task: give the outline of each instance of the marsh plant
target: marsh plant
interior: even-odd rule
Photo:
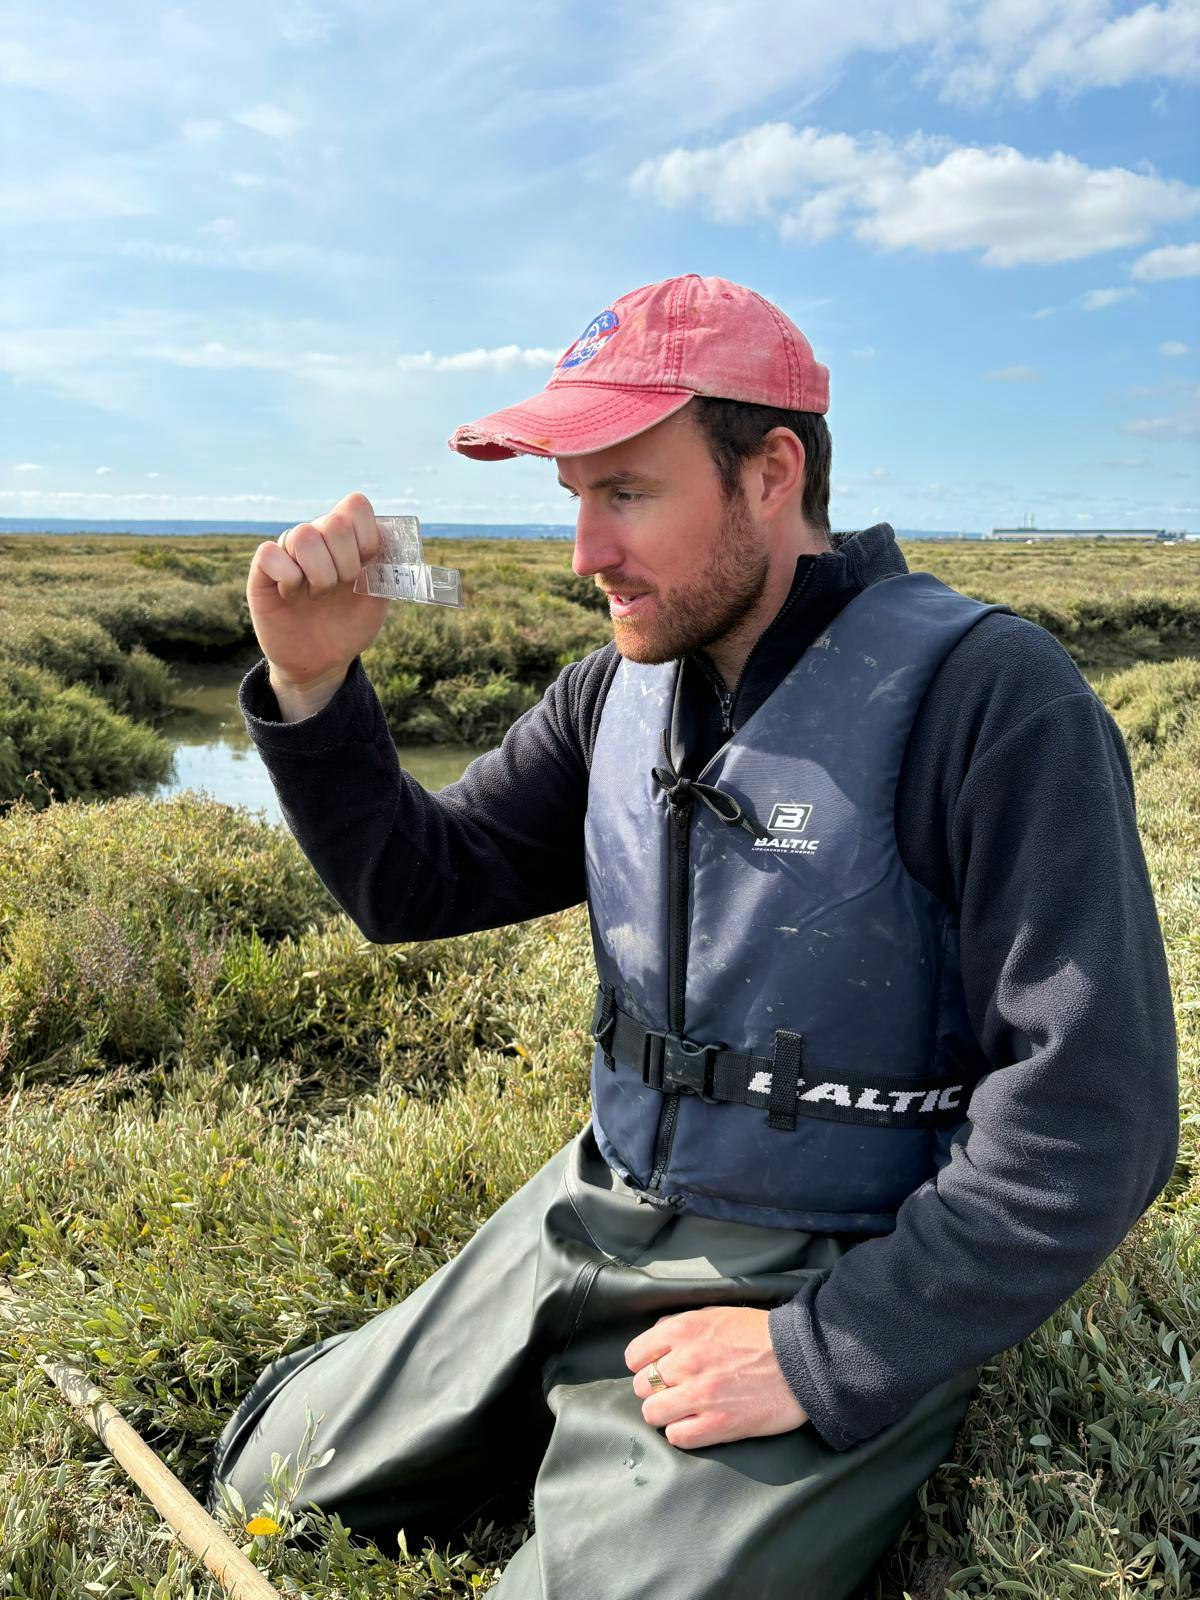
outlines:
[[[61,793],[43,770],[33,794],[10,793],[0,844],[0,1268],[29,1312],[28,1334],[0,1333],[0,1596],[218,1600],[219,1591],[82,1422],[55,1397],[33,1356],[59,1355],[84,1369],[199,1498],[213,1445],[241,1395],[274,1357],[366,1321],[416,1288],[580,1128],[587,1119],[591,954],[584,908],[461,939],[393,946],[371,944],[331,899],[289,835],[248,812],[186,793],[167,801]],[[1082,658],[1126,737],[1177,1006],[1185,1118],[1178,1168],[1167,1189],[1117,1252],[1045,1326],[988,1364],[953,1457],[927,1484],[903,1537],[874,1584],[875,1599],[1019,1595],[1041,1600],[1188,1596],[1200,1592],[1200,1095],[1200,667],[1195,648],[1158,657],[1142,630],[1156,603],[1181,638],[1200,604],[1196,567],[1153,565],[1174,552],[1097,552],[1094,568],[1074,552],[935,551],[949,581],[1056,616],[1091,642]],[[399,1527],[390,1550],[356,1542],[339,1522],[302,1503],[325,1458],[319,1416],[295,1453],[281,1456],[264,1505],[223,1504],[219,1517],[280,1590],[314,1598],[477,1595],[489,1587],[532,1524],[482,1524],[441,1545]],[[369,671],[378,684],[392,671],[439,686],[486,668],[533,694],[561,651],[584,648],[605,621],[563,578],[565,547],[514,556],[492,545],[454,562],[479,585],[485,556],[501,592],[541,615],[540,643],[517,645],[521,629],[477,592],[469,669],[437,626],[398,617]],[[214,540],[146,568],[160,645],[185,589],[217,637],[224,595],[231,629],[244,542]],[[65,687],[26,634],[25,671],[45,675],[43,713],[86,720],[83,709],[113,707],[121,672],[115,654],[89,686]],[[124,553],[88,601],[95,626],[122,628]],[[155,738],[150,725],[111,709],[126,737]],[[24,570],[93,559],[63,550]],[[1151,573],[1170,574],[1169,592],[1151,602]],[[1116,616],[1129,622],[1132,641],[1122,661]],[[441,702],[414,692],[412,716]]]

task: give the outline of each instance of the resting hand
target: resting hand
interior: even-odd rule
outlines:
[[[672,1445],[693,1448],[789,1431],[803,1425],[809,1417],[791,1392],[773,1351],[766,1310],[746,1307],[707,1307],[662,1317],[626,1347],[625,1360],[634,1376],[633,1390],[643,1401],[643,1418],[654,1427],[666,1427],[666,1438]],[[654,1360],[667,1388],[653,1388],[646,1373]]]

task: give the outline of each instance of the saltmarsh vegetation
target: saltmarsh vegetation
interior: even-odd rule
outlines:
[[[41,808],[52,790],[58,800],[108,798],[145,789],[168,776],[172,751],[157,729],[180,691],[179,667],[200,660],[247,669],[260,657],[243,591],[256,539],[242,535],[163,541],[121,536],[69,537],[0,536],[0,811],[18,795]],[[595,583],[574,576],[564,541],[429,541],[431,559],[463,569],[464,610],[395,604],[364,661],[397,744],[489,745],[534,702],[563,665],[605,642],[611,630]],[[1063,548],[947,543],[903,546],[913,569],[930,570],[966,593],[1011,604],[1056,635],[1085,671],[1200,654],[1200,544],[1145,547],[1094,543]]]
[[[166,777],[171,765],[170,747],[156,730],[179,692],[181,663],[225,661],[247,669],[260,657],[245,596],[246,575],[257,540],[240,536],[158,541],[117,537],[71,539],[0,536],[0,807],[21,795],[40,808],[51,788],[59,800],[105,798],[138,790]],[[595,586],[570,572],[568,546],[558,540],[512,544],[482,541],[429,542],[430,559],[464,568],[464,610],[396,604],[365,658],[396,742],[483,745],[500,739],[515,717],[534,703],[562,665],[596,647],[607,634],[606,614]]]
[[[32,746],[30,791],[6,789],[0,838],[0,1269],[17,1288],[32,1326],[26,1338],[0,1328],[0,1595],[216,1598],[219,1591],[36,1368],[34,1354],[61,1355],[88,1371],[193,1491],[202,1495],[209,1451],[239,1397],[273,1356],[366,1320],[419,1285],[586,1121],[590,960],[583,908],[512,928],[432,944],[373,946],[337,908],[287,834],[246,813],[191,794],[160,803],[121,793],[101,804],[46,790],[47,765]],[[875,1582],[875,1596],[1181,1597],[1200,1591],[1200,1243],[1200,1096],[1200,551],[909,549],[909,562],[1049,622],[1085,665],[1126,736],[1137,783],[1139,818],[1172,969],[1184,1086],[1183,1144],[1175,1179],[1127,1241],[1067,1306],[1022,1344],[988,1364],[953,1460],[930,1481],[895,1553]],[[165,661],[185,636],[168,587],[137,593],[119,573],[77,601],[59,584],[60,614],[9,587],[1,564],[6,670],[45,675],[39,706],[79,736],[96,707],[147,737],[171,691]],[[450,1545],[410,1537],[387,1553],[357,1544],[320,1512],[295,1512],[297,1461],[281,1461],[275,1498],[246,1512],[237,1536],[281,1588],[315,1597],[474,1595],[486,1589],[529,1528],[526,1520],[469,1527]],[[479,562],[495,563],[489,627],[467,636],[509,648],[506,616],[538,614],[543,665],[508,680],[534,694],[561,656],[604,638],[604,620],[573,587],[564,547],[478,545]],[[216,650],[240,647],[223,605],[236,608],[248,540],[226,555],[128,542],[164,585],[186,584]],[[397,606],[367,668],[374,682],[417,671],[401,644],[420,637],[420,662],[445,664],[433,685],[467,677],[449,646],[468,621]],[[551,626],[542,591],[571,608],[572,637]],[[181,577],[178,563],[204,556],[207,581]],[[143,634],[128,620],[138,605],[156,617]],[[27,630],[14,650],[8,622],[20,612]],[[412,716],[438,702],[414,692]]]

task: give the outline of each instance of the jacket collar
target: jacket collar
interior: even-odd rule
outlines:
[[[827,566],[834,583],[850,588],[856,593],[880,579],[897,574],[906,573],[909,569],[896,541],[893,527],[884,521],[860,532],[834,533],[831,539],[834,549],[809,559],[816,562],[818,567]]]
[[[799,555],[790,589],[776,616],[756,641],[742,671],[738,687],[738,702],[752,681],[765,673],[772,689],[815,635],[850,599],[874,582],[909,570],[890,523],[878,523],[865,530],[831,534],[832,549],[819,555]],[[688,653],[714,682],[719,678],[710,657],[702,649]],[[781,670],[775,670],[781,652],[788,657]],[[799,641],[799,649],[789,650],[788,640]],[[746,716],[738,704],[738,723]],[[758,704],[766,695],[751,696]],[[823,619],[812,626],[815,617]]]

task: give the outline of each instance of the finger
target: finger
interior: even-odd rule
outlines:
[[[649,1425],[660,1428],[684,1418],[695,1416],[703,1410],[702,1404],[685,1384],[654,1392],[642,1403],[642,1416]]]
[[[380,532],[371,503],[365,495],[356,492],[346,495],[327,516],[316,520],[314,525],[321,529],[332,519],[348,519],[353,531],[358,560],[364,564],[378,557],[382,542]]]
[[[721,1425],[718,1415],[697,1415],[671,1423],[664,1432],[667,1442],[679,1448],[702,1448],[727,1442],[742,1437],[729,1425]]]
[[[353,582],[358,576],[363,563],[360,555],[357,532],[353,516],[348,511],[336,509],[315,520],[313,525],[321,534],[333,565],[337,583]]]
[[[357,491],[346,496],[337,509],[348,511],[353,520],[361,559],[364,563],[377,558],[381,548],[381,537],[372,504],[366,496]]]
[[[682,1371],[678,1357],[669,1352],[665,1357],[657,1359],[657,1370],[668,1387],[676,1386],[685,1380],[686,1374]],[[648,1363],[635,1373],[632,1386],[635,1394],[642,1398],[658,1393],[664,1392],[661,1386],[656,1386],[651,1383],[649,1374],[650,1364]]]
[[[252,561],[247,587],[248,596],[252,597],[274,588],[282,599],[304,586],[305,580],[303,571],[278,543],[269,541],[259,545]]]
[[[313,523],[301,523],[285,532],[283,549],[301,569],[311,591],[315,593],[327,592],[335,588],[339,580],[338,570],[324,536]]]
[[[674,1324],[675,1318],[669,1317],[663,1319],[631,1341],[624,1353],[624,1358],[631,1371],[636,1371],[665,1354],[671,1349],[673,1328],[668,1328],[666,1324]]]

